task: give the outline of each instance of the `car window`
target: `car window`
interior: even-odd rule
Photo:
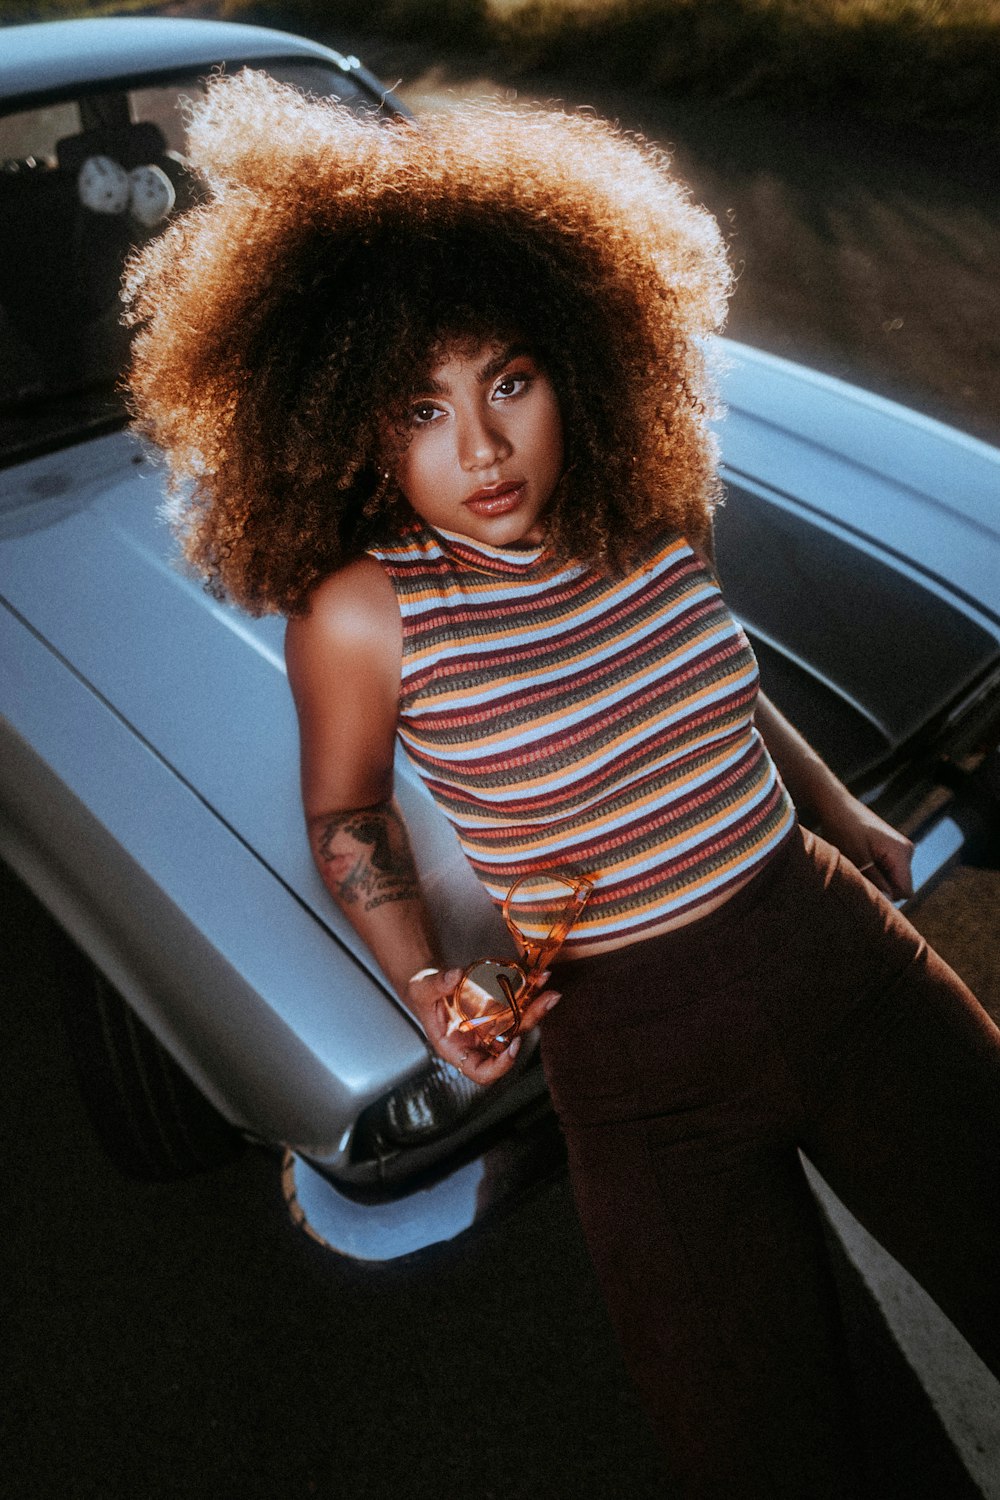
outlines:
[[[121,325],[119,293],[123,262],[132,249],[163,229],[170,217],[196,201],[199,187],[185,165],[185,107],[200,96],[205,86],[198,76],[180,76],[140,87],[107,89],[0,115],[0,463],[13,462],[120,423],[125,415],[118,383],[127,360],[128,333]],[[271,74],[319,96],[334,95],[355,108],[371,107],[371,99],[354,81],[316,59],[268,64]]]
[[[13,169],[13,164],[32,158],[45,161],[54,160],[57,140],[79,129],[79,105],[74,101],[66,101],[0,118],[0,159],[8,169]]]

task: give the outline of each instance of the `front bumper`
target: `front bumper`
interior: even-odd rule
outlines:
[[[502,1134],[441,1170],[429,1175],[403,1195],[392,1197],[364,1196],[345,1190],[305,1157],[290,1150],[283,1155],[282,1188],[293,1222],[323,1247],[362,1262],[394,1261],[453,1239],[522,1201],[526,1194],[561,1176],[565,1169],[565,1153],[561,1132],[546,1097],[505,1123]]]

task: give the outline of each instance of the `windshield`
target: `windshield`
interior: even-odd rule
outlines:
[[[23,459],[121,424],[125,414],[118,383],[127,361],[128,334],[121,324],[119,293],[123,262],[131,250],[162,230],[172,215],[195,203],[200,189],[185,165],[185,104],[203,94],[203,81],[190,75],[133,86],[121,85],[0,115],[0,465]],[[371,97],[349,78],[319,60],[268,64],[267,71],[316,95],[334,95],[354,107],[372,104]]]

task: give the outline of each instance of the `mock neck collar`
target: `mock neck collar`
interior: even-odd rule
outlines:
[[[450,559],[474,570],[497,575],[522,576],[533,572],[552,560],[548,543],[519,542],[496,546],[439,528],[427,526],[427,528]]]

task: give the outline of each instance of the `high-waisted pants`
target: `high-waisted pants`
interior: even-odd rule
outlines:
[[[677,930],[599,956],[560,964],[552,980],[564,997],[542,1023],[543,1062],[567,1143],[575,1202],[625,1358],[658,1434],[679,1495],[708,1500],[842,1500],[864,1492],[854,1470],[858,1445],[835,1289],[821,1224],[798,1154],[800,1147],[851,1211],[927,1290],[997,1374],[1000,1366],[1000,1033],[959,979],[892,906],[828,844],[797,828],[763,870],[719,909]]]

